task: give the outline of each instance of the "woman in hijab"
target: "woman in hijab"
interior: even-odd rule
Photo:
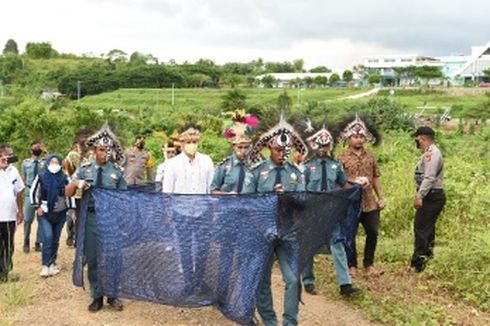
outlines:
[[[64,194],[65,185],[69,182],[67,178],[61,169],[63,158],[57,154],[50,154],[47,158],[47,168],[44,173],[38,175],[33,182],[30,193],[31,198],[31,202],[36,209],[38,224],[41,230],[42,242],[42,265],[40,275],[42,277],[46,277],[58,274],[59,270],[56,266],[56,262],[57,254],[61,232],[66,219],[66,211],[71,206]]]

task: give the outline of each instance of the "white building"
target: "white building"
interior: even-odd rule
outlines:
[[[264,77],[268,76],[272,76],[275,80],[274,87],[282,88],[289,87],[305,87],[305,79],[310,78],[314,80],[318,77],[322,77],[326,78],[327,82],[330,80],[331,75],[336,74],[342,79],[342,72],[318,73],[314,73],[308,72],[306,73],[270,73],[257,76],[256,79],[260,82]],[[354,72],[352,86],[357,86],[356,82],[360,77],[356,74]],[[342,81],[339,82],[342,83]]]

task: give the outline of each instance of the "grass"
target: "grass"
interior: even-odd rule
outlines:
[[[0,283],[0,326],[10,326],[14,324],[12,321],[9,321],[8,317],[10,313],[19,308],[20,308],[28,303],[33,294],[32,288],[28,285],[24,284],[20,282],[9,282],[5,283]]]

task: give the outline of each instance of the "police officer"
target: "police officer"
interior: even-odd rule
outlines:
[[[305,170],[306,190],[314,192],[325,192],[333,190],[339,187],[343,188],[348,186],[348,180],[342,168],[342,165],[331,156],[334,146],[335,139],[327,128],[323,126],[324,127],[306,139],[307,143],[316,154],[306,163]],[[347,256],[344,245],[345,240],[342,235],[340,229],[340,225],[338,225],[332,235],[329,245],[336,273],[341,295],[347,297],[360,293],[360,290],[352,286],[352,281],[348,271],[348,265]],[[315,277],[313,271],[313,257],[307,263],[303,272],[303,282],[306,292],[316,296],[317,292],[314,283]],[[312,128],[311,133],[315,131]]]
[[[433,258],[433,251],[435,243],[435,226],[437,219],[445,204],[446,199],[443,189],[444,166],[442,154],[434,142],[435,135],[434,130],[429,127],[423,126],[418,128],[414,135],[417,146],[423,153],[415,171],[415,179],[417,187],[417,192],[413,204],[416,209],[414,225],[415,242],[414,251],[411,261],[411,268],[413,272],[420,273],[425,269],[428,260]]]
[[[260,193],[270,192],[299,191],[305,191],[304,178],[300,171],[286,159],[293,145],[304,157],[308,152],[305,144],[298,136],[293,127],[281,117],[280,123],[263,135],[257,142],[252,150],[251,157],[252,162],[260,161],[260,152],[264,147],[268,147],[270,151],[270,158],[261,162],[253,171],[256,184],[256,191]],[[275,254],[278,260],[285,283],[285,287],[283,325],[298,325],[298,311],[300,282],[288,260],[286,250],[281,244],[274,248]],[[257,309],[266,326],[277,325],[277,318],[273,306],[271,286],[271,276],[273,261],[272,258],[266,268],[265,276],[261,284],[257,301]]]
[[[77,189],[82,189],[86,191],[93,187],[100,187],[116,189],[123,189],[127,188],[122,169],[113,162],[121,160],[122,154],[122,150],[115,137],[106,124],[102,129],[87,140],[87,146],[93,146],[95,159],[81,165],[75,173],[74,181],[67,186],[66,191],[66,196],[74,196]],[[83,194],[90,196],[88,204],[87,219],[85,228],[84,253],[88,266],[88,277],[90,285],[91,295],[93,299],[92,303],[88,306],[88,310],[92,312],[99,311],[103,305],[103,293],[97,277],[96,235],[96,217],[95,213],[94,200],[91,192]],[[118,310],[122,310],[123,306],[121,302],[118,298],[108,298],[107,302],[111,308]]]
[[[153,171],[153,159],[151,153],[145,150],[145,138],[142,136],[137,136],[135,140],[134,147],[125,151],[123,164],[124,168],[124,177],[128,185],[135,185],[145,183],[145,181],[152,182],[154,178]],[[145,177],[145,171],[146,173],[146,180]]]
[[[44,172],[46,164],[46,159],[42,157],[43,153],[44,145],[42,141],[34,141],[31,145],[31,151],[32,155],[31,158],[25,159],[22,163],[21,167],[22,173],[22,177],[26,186],[24,202],[24,234],[23,253],[30,253],[30,239],[31,227],[36,214],[34,206],[32,206],[29,195],[31,186],[36,176],[40,173]],[[37,229],[35,245],[35,251],[41,251],[41,243],[40,228],[38,227]]]

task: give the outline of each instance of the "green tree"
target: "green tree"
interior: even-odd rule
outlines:
[[[239,109],[245,109],[247,108],[246,99],[246,95],[240,90],[236,88],[234,88],[226,93],[222,98],[221,107],[224,111],[229,111]]]
[[[147,63],[147,56],[141,53],[136,51],[131,54],[129,60],[129,64],[135,66],[146,65]]]
[[[349,70],[345,70],[342,75],[342,79],[347,82],[349,82],[353,79],[353,75],[352,71]]]
[[[316,73],[327,73],[331,72],[331,69],[330,69],[325,66],[319,66],[315,67],[309,70],[309,72]]]
[[[14,75],[16,71],[22,68],[22,61],[21,57],[13,53],[9,53],[0,57],[0,79],[5,83],[11,83]]]
[[[286,90],[284,90],[283,93],[280,94],[277,100],[277,106],[280,112],[289,113],[292,104],[292,100],[288,95]]]
[[[49,59],[58,56],[58,54],[56,50],[54,50],[49,42],[43,42],[37,43],[33,42],[29,42],[26,46],[26,50],[25,52],[26,56],[27,56],[34,59]]]
[[[488,69],[487,69],[483,71],[484,75],[486,78],[490,78],[490,68]]]
[[[314,78],[314,82],[316,85],[324,87],[325,86],[328,84],[328,78],[325,76],[317,76]]]
[[[329,80],[329,84],[332,86],[339,81],[340,81],[340,76],[338,74],[334,73],[330,76]]]
[[[296,59],[294,60],[293,61],[293,66],[294,72],[298,72],[297,73],[303,72],[304,60],[302,59]]]
[[[414,71],[414,75],[419,78],[423,80],[427,85],[430,79],[438,79],[443,78],[443,74],[441,68],[442,67],[423,65],[425,66],[416,67]]]
[[[267,75],[263,77],[262,77],[261,81],[265,88],[272,88],[276,82],[276,79],[271,75]]]
[[[107,58],[108,58],[110,62],[115,63],[128,62],[127,55],[124,51],[117,49],[113,49],[107,53]]]
[[[368,82],[370,85],[379,84],[381,81],[381,77],[379,73],[371,73],[368,78]]]
[[[3,53],[4,55],[9,54],[13,54],[18,55],[19,53],[17,44],[14,39],[9,39],[6,43],[4,49],[3,48]]]

